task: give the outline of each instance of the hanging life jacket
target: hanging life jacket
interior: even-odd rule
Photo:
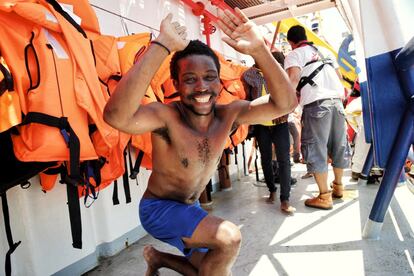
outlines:
[[[96,72],[90,43],[82,29],[61,7],[55,0],[46,1],[5,3],[0,4],[0,33],[2,37],[0,44],[0,51],[10,66],[10,70],[17,81],[14,84],[19,96],[21,108],[24,115],[23,123],[17,127],[18,134],[12,136],[15,155],[18,159],[29,162],[69,161],[69,174],[65,170],[62,178],[67,184],[73,243],[74,248],[82,248],[81,235],[80,212],[78,196],[78,185],[82,185],[89,176],[81,171],[80,160],[92,160],[98,158],[89,135],[89,120],[95,124],[104,142],[110,147],[116,144],[114,130],[104,123],[102,114],[106,100],[99,91],[100,86]],[[13,26],[12,30],[6,26]]]
[[[21,115],[20,104],[18,96],[14,89],[13,77],[3,58],[0,55],[0,132],[6,131],[12,127],[18,125],[21,121]]]
[[[150,44],[152,37],[151,33],[142,33],[121,37],[119,37],[117,42],[121,71],[122,75],[125,75],[128,71],[143,55],[147,50]],[[132,135],[131,142],[132,146],[138,149],[136,162],[131,171],[131,178],[136,179],[136,177],[139,172],[139,167],[142,166],[148,169],[152,169],[151,155],[152,151],[151,134],[149,133],[138,135]],[[156,77],[151,82],[146,93],[141,102],[141,104],[147,104],[153,102],[164,102],[164,96],[161,87],[157,84]],[[169,63],[165,60],[163,64],[155,75],[162,78],[165,76],[161,72],[165,71]]]

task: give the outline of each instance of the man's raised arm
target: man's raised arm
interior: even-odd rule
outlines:
[[[105,107],[104,114],[104,120],[113,127],[125,132],[135,134],[147,132],[165,126],[164,120],[162,119],[159,111],[163,108],[160,104],[156,103],[140,106],[141,101],[147,90],[152,79],[164,60],[170,52],[178,51],[183,49],[190,43],[186,39],[186,28],[175,22],[171,22],[173,16],[169,14],[163,19],[161,23],[159,36],[152,42],[150,47],[140,60],[136,63],[120,81]]]
[[[261,97],[250,103],[248,107],[242,110],[237,120],[239,122],[253,124],[271,120],[286,114],[292,112],[297,105],[297,101],[295,91],[291,84],[287,75],[283,69],[273,57],[266,45],[262,36],[259,32],[256,25],[251,21],[237,8],[235,9],[237,16],[227,10],[219,15],[220,20],[218,24],[223,31],[228,37],[224,37],[223,40],[237,51],[246,54],[251,55],[262,72],[267,85],[271,97]]]

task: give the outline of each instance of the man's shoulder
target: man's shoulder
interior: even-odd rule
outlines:
[[[153,109],[160,118],[166,118],[169,120],[177,117],[173,115],[179,114],[179,111],[177,107],[177,103],[175,100],[174,102],[168,103],[156,102],[152,102],[145,105],[143,105]]]
[[[217,115],[222,116],[227,116],[232,114],[236,112],[242,108],[247,104],[248,104],[248,101],[239,99],[238,99],[229,103],[223,104],[216,104],[216,107]]]

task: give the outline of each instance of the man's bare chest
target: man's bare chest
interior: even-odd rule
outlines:
[[[230,128],[224,125],[219,125],[204,134],[185,127],[170,128],[167,133],[160,134],[160,133],[155,134],[159,143],[155,143],[161,146],[154,149],[152,149],[159,153],[156,155],[168,156],[171,162],[176,164],[179,163],[182,169],[204,169],[212,166],[216,166],[220,159],[229,134]]]
[[[181,141],[175,145],[175,150],[179,159],[181,164],[185,167],[192,167],[205,168],[217,164],[222,154],[224,147],[225,142],[225,138],[211,137],[207,136],[201,137],[188,136],[185,140]]]

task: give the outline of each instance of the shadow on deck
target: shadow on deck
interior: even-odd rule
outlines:
[[[361,236],[362,230],[367,219],[378,188],[378,185],[358,186],[356,182],[350,182],[350,171],[345,172],[344,182],[347,186],[343,199],[334,201],[334,209],[327,211],[312,209],[304,206],[304,200],[316,194],[318,189],[313,178],[305,179],[299,178],[307,171],[303,164],[295,164],[292,168],[292,175],[298,178],[298,184],[292,187],[290,203],[298,209],[294,216],[287,216],[279,211],[279,200],[274,204],[268,204],[264,201],[269,192],[263,183],[256,182],[254,174],[242,178],[233,184],[233,190],[214,193],[211,214],[230,220],[241,228],[243,239],[240,254],[232,270],[234,276],[307,275],[414,275],[413,259],[414,249],[414,196],[405,185],[397,188],[392,202],[385,219],[380,240],[364,240]],[[146,264],[141,252],[145,245],[152,244],[159,250],[178,254],[177,250],[149,236],[146,236],[117,255],[102,260],[101,265],[85,275],[89,276],[102,275],[145,275]],[[179,275],[166,269],[160,269],[160,275]],[[333,179],[332,171],[329,176]]]

